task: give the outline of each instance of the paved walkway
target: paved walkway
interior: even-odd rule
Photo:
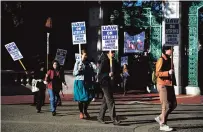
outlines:
[[[114,96],[116,101],[119,101],[124,102],[130,104],[136,103],[153,104],[160,104],[159,98],[158,94],[139,94],[131,93],[124,96],[121,94],[115,94]],[[4,104],[19,104],[32,103],[33,101],[33,95],[18,95],[14,96],[1,96],[1,103]],[[189,105],[203,104],[203,96],[199,96],[183,95],[179,95],[178,94],[177,99],[178,104]],[[63,101],[72,101],[73,95],[70,94],[68,95],[61,96]],[[46,103],[49,103],[48,96],[46,99]],[[99,102],[102,100],[100,99],[95,100]]]
[[[139,94],[132,92],[124,96],[121,94],[116,94],[114,95],[116,103],[116,110],[120,120],[122,121],[121,126],[115,126],[110,122],[108,117],[104,117],[108,124],[101,124],[97,123],[96,118],[99,112],[101,101],[101,99],[98,99],[90,104],[89,111],[91,118],[90,120],[80,120],[77,105],[77,103],[72,101],[72,95],[65,95],[62,97],[63,105],[57,108],[57,116],[53,117],[49,111],[49,100],[47,95],[46,100],[46,105],[42,109],[42,113],[36,113],[35,107],[30,105],[33,101],[33,95],[1,96],[1,122],[2,132],[51,132],[49,131],[57,132],[159,132],[159,125],[154,121],[154,117],[160,114],[160,110],[159,99],[158,94]],[[169,116],[169,120],[168,124],[176,129],[177,132],[203,132],[203,111],[202,96],[196,96],[181,95],[177,96],[178,106],[174,112]]]
[[[132,104],[128,104],[124,101],[116,101],[116,111],[119,118],[122,121],[121,126],[115,126],[109,121],[109,117],[104,117],[108,124],[101,124],[97,123],[96,118],[98,114],[100,106],[100,102],[92,102],[88,110],[90,114],[91,118],[90,120],[79,120],[79,114],[76,102],[70,101],[63,101],[63,106],[57,107],[57,114],[54,118],[49,111],[49,106],[47,103],[42,109],[42,113],[36,113],[35,107],[28,104],[1,105],[1,126],[3,132],[51,132],[49,131],[58,132],[159,132],[159,125],[154,121],[154,117],[160,114],[160,105],[140,104],[136,103]],[[184,105],[178,105],[177,109],[169,116],[169,120],[168,124],[176,129],[177,132],[203,132],[203,109],[202,105],[196,105],[192,106]],[[28,98],[24,98],[25,100]],[[108,116],[108,114],[105,115]]]

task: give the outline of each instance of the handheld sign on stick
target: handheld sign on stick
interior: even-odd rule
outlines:
[[[57,49],[57,54],[56,52],[55,60],[57,60],[58,61],[60,65],[64,65],[65,63],[66,56],[67,52],[67,50],[59,49]]]
[[[11,56],[14,61],[18,60],[23,68],[26,74],[28,74],[26,69],[24,65],[21,60],[23,57],[21,53],[15,43],[16,42],[12,42],[10,43],[5,45],[5,47]]]
[[[179,46],[180,38],[180,19],[178,18],[169,18],[165,19],[165,46],[171,46],[172,55],[171,56],[171,69],[174,69],[173,64],[173,46]],[[172,73],[171,77],[171,79],[173,75]]]
[[[101,26],[102,32],[102,51],[110,51],[110,54],[112,54],[112,50],[118,50],[118,26],[116,25],[108,25],[106,26]],[[113,70],[112,61],[112,56],[110,56],[110,71],[113,72],[114,68]]]
[[[86,44],[86,28],[84,20],[83,22],[73,22],[71,23],[72,29],[72,37],[73,45],[75,45],[79,44],[79,53],[81,57],[81,44]]]

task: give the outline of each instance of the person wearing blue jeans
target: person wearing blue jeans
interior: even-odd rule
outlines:
[[[56,110],[57,104],[57,96],[58,92],[51,89],[48,89],[48,92],[50,97],[50,101],[51,111],[53,112],[57,111]],[[55,114],[56,113],[54,113],[54,114]]]
[[[46,75],[44,83],[47,84],[49,96],[50,98],[50,104],[52,115],[55,116],[56,114],[57,100],[59,93],[62,88],[62,82],[64,86],[65,85],[66,89],[67,88],[64,77],[64,73],[60,69],[58,61],[54,60],[53,63],[53,68],[48,71]]]

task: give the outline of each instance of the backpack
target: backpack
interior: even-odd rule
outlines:
[[[156,74],[156,70],[157,69],[153,70],[152,75],[152,80],[153,84],[156,84],[157,78]]]
[[[156,84],[157,80],[156,71],[156,64],[155,67],[152,73],[152,80],[153,84]],[[161,58],[162,58],[162,57],[161,56]],[[157,61],[158,61],[158,60],[157,59]]]

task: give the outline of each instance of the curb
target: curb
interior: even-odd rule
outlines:
[[[152,103],[140,101],[132,101],[125,104],[137,104],[135,103],[140,104],[153,105],[160,105],[160,103]],[[184,104],[182,103],[177,105],[188,106],[195,106],[200,105],[198,106],[203,106],[203,103],[199,104]]]

